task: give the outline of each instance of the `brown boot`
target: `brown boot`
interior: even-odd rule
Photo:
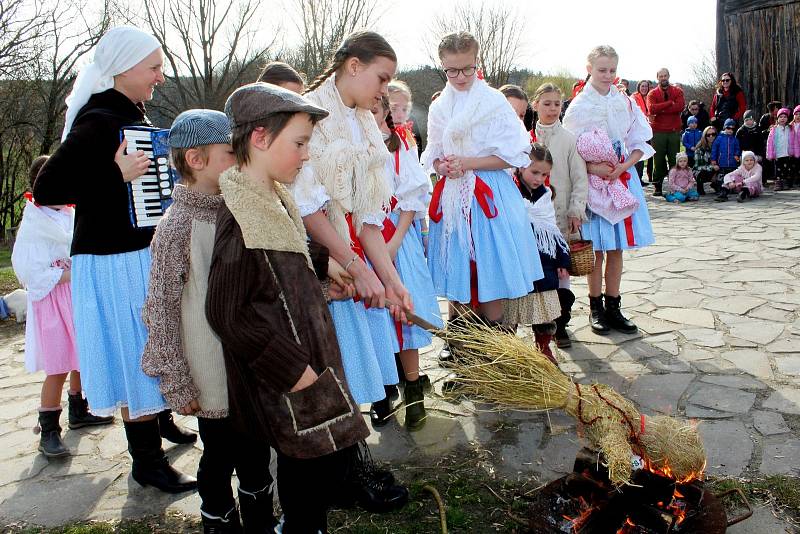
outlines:
[[[553,337],[552,334],[548,334],[540,332],[534,332],[534,336],[537,348],[553,363],[554,363],[557,367],[558,363],[550,347],[550,343]]]

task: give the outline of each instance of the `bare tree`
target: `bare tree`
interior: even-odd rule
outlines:
[[[37,45],[39,38],[44,32],[45,20],[43,16],[47,11],[46,5],[30,0],[1,0],[0,5],[0,77],[6,77],[15,73],[18,69],[23,68],[35,57],[38,51]]]
[[[699,58],[698,62],[691,65],[692,75],[693,75],[692,86],[687,95],[687,101],[691,99],[695,99],[710,103],[716,88],[718,78],[717,71],[716,50],[710,49]]]
[[[429,33],[433,37],[426,43],[432,63],[436,65],[440,62],[437,53],[438,39],[446,34],[457,31],[468,31],[475,37],[480,46],[478,65],[482,70],[487,83],[497,88],[509,82],[509,78],[522,56],[522,44],[523,27],[521,15],[517,8],[503,2],[481,3],[477,5],[468,2],[457,6],[454,11],[434,17]]]
[[[301,38],[299,46],[287,54],[287,59],[295,68],[304,73],[310,79],[315,78],[325,69],[329,60],[342,41],[348,34],[357,29],[371,27],[376,16],[377,0],[295,0],[298,17],[297,30]]]
[[[168,83],[158,93],[153,105],[162,107],[166,115],[173,117],[185,109],[201,107],[221,110],[228,95],[239,85],[252,80],[254,70],[267,59],[275,43],[274,37],[266,42],[257,38],[267,33],[259,26],[256,14],[261,2],[257,0],[222,1],[210,0],[154,0],[135,5],[144,7],[144,23],[162,44],[166,62]]]

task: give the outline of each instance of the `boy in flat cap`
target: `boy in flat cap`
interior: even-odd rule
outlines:
[[[340,352],[321,281],[340,280],[343,268],[328,259],[327,248],[309,245],[301,217],[287,185],[293,182],[308,156],[308,143],[315,123],[329,114],[300,95],[271,84],[255,83],[238,88],[226,101],[225,110],[232,128],[232,146],[237,163],[219,178],[224,200],[219,212],[208,286],[206,317],[222,342],[229,384],[230,414],[236,428],[276,448],[278,493],[284,515],[283,534],[327,532],[327,509],[333,495],[340,490],[348,459],[359,442],[369,433],[345,381]],[[330,298],[351,298],[354,290],[350,285],[327,281]]]
[[[265,532],[276,524],[272,508],[271,477],[269,471],[270,452],[268,446],[234,430],[229,417],[228,391],[222,345],[206,320],[205,307],[208,277],[214,243],[217,215],[222,199],[219,189],[219,174],[236,163],[230,143],[230,127],[226,115],[218,111],[197,109],[184,112],[175,119],[169,134],[172,164],[180,174],[180,184],[175,187],[172,204],[158,225],[151,245],[152,259],[148,294],[142,316],[149,331],[141,366],[147,375],[159,378],[160,390],[172,409],[184,415],[196,415],[204,448],[197,473],[204,532],[241,532],[241,526],[230,483],[234,468],[238,477],[241,518],[247,532]]]

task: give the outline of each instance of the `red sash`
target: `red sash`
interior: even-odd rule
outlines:
[[[480,177],[476,175],[475,189],[474,194],[479,206],[483,212],[487,219],[493,219],[498,215],[498,211],[494,203],[493,191]],[[442,178],[435,184],[429,209],[429,216],[431,220],[436,223],[440,222],[443,216],[441,209],[441,197],[445,183],[448,178]],[[473,309],[477,309],[479,303],[478,296],[477,264],[474,260],[470,260],[470,304]],[[469,222],[471,226],[471,217]]]
[[[629,216],[624,219],[624,224],[626,235],[628,245],[632,247],[635,246],[635,238],[633,228],[632,220],[632,216]],[[631,174],[626,171],[620,175],[619,179],[624,186],[629,190],[629,182],[631,178]],[[625,160],[624,155],[621,159],[621,163],[624,163]]]
[[[386,243],[390,241],[394,235],[396,231],[396,227],[391,218],[387,216],[383,221],[383,225],[382,234]],[[390,211],[394,211],[398,201],[396,197],[392,196],[390,203]]]

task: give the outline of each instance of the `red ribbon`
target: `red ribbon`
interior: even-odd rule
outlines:
[[[632,216],[628,216],[628,217],[624,219],[624,224],[626,235],[628,245],[632,247],[635,246],[635,238],[633,228],[632,220]],[[628,190],[629,188],[629,180],[631,179],[631,175],[627,170],[620,175],[619,179]],[[624,164],[625,159],[624,156],[620,158],[620,162]]]
[[[33,192],[27,191],[23,194],[24,199],[28,201],[33,202],[33,198],[32,193]]]
[[[352,217],[352,213],[347,213],[345,216],[350,236],[351,244],[351,250],[359,256],[362,260],[366,261],[366,257],[364,251],[357,234],[353,222]]]
[[[382,234],[386,243],[390,241],[394,235],[396,231],[396,227],[391,218],[387,216],[383,221],[383,225]],[[398,201],[396,197],[392,195],[390,203],[390,211],[394,211]]]
[[[483,212],[487,219],[493,219],[498,215],[498,211],[494,203],[493,191],[480,177],[476,175],[474,194],[479,206]],[[437,223],[441,221],[443,215],[441,211],[441,198],[447,178],[442,178],[435,184],[429,209],[429,216],[432,221]]]

